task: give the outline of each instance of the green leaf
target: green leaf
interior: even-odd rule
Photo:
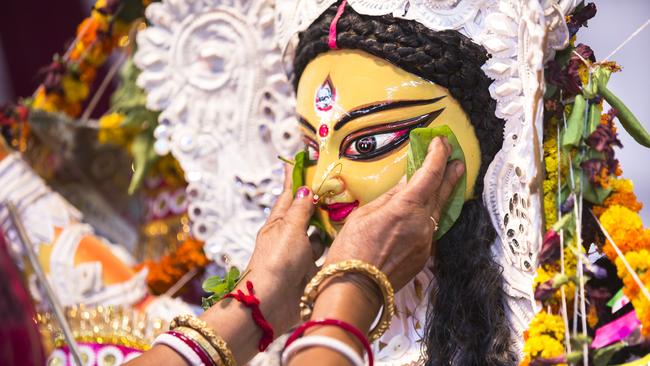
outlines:
[[[231,267],[231,268],[227,274],[226,273],[225,282],[227,283],[228,287],[234,288],[238,281],[240,276],[240,271],[235,267]]]
[[[293,188],[292,192],[294,196],[299,188],[304,185],[305,178],[304,177],[305,161],[306,151],[299,151],[295,156],[294,160],[294,164],[292,174],[292,178]]]
[[[128,190],[128,194],[133,194],[140,186],[144,180],[149,169],[154,162],[159,158],[154,149],[154,137],[147,129],[136,136],[133,141],[131,147],[131,153],[133,157],[134,171]]]
[[[583,181],[582,190],[583,188],[583,198],[588,201],[594,204],[602,205],[604,201],[612,192],[612,188],[604,188],[600,186],[597,186],[589,181],[582,171],[580,176]]]
[[[577,147],[579,144],[582,136],[584,123],[584,117],[586,106],[586,101],[582,95],[578,94],[575,98],[571,113],[567,121],[567,125],[562,135],[562,147]]]
[[[598,103],[591,103],[589,106],[589,124],[585,134],[584,138],[588,138],[596,129],[599,124],[600,126],[600,119],[602,111],[602,106]]]
[[[612,357],[620,350],[626,347],[626,344],[622,342],[618,342],[611,345],[595,350],[593,360],[595,366],[607,366]]]
[[[215,288],[219,285],[223,283],[225,281],[219,276],[212,276],[208,278],[203,282],[202,287],[204,291],[209,293],[213,293]]]
[[[618,111],[618,118],[625,130],[640,144],[646,147],[650,147],[650,135],[645,129],[639,120],[625,104],[613,93],[606,87],[611,72],[600,66],[594,73],[594,79],[598,89],[599,94],[614,108]]]
[[[411,178],[417,169],[421,167],[427,154],[428,147],[434,137],[441,136],[445,136],[448,140],[452,148],[452,153],[448,161],[458,160],[465,163],[465,157],[456,137],[448,126],[444,125],[434,127],[418,128],[411,131],[410,136],[409,149],[407,159],[407,180]],[[465,201],[466,181],[466,174],[463,175],[454,189],[448,201],[441,214],[439,221],[439,228],[434,237],[438,239],[448,231],[460,215]]]

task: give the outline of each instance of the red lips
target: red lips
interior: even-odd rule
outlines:
[[[359,206],[359,201],[344,203],[336,203],[327,205],[323,205],[322,208],[327,211],[330,219],[335,222],[340,222],[346,219],[353,210]]]

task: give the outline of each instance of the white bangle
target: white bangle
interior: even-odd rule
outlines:
[[[192,366],[206,366],[201,360],[199,356],[195,353],[193,349],[191,348],[181,340],[167,333],[163,333],[156,337],[152,345],[153,346],[160,344],[169,347],[182,357]]]
[[[354,366],[364,366],[365,363],[361,356],[350,346],[343,342],[333,338],[324,336],[318,336],[307,336],[299,339],[290,344],[282,353],[282,364],[285,365],[294,354],[306,348],[315,347],[325,347],[330,349],[339,353],[349,360]]]

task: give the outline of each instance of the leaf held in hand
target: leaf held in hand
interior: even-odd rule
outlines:
[[[411,130],[409,148],[407,159],[407,180],[411,178],[417,169],[421,167],[424,161],[428,151],[428,147],[434,137],[441,136],[445,136],[452,147],[452,153],[448,161],[458,160],[465,164],[465,156],[456,137],[447,125],[433,127],[419,128]],[[435,234],[435,239],[442,237],[451,227],[459,217],[465,201],[466,181],[466,174],[464,174],[456,185],[447,203],[442,211],[441,216],[438,221],[439,229]]]

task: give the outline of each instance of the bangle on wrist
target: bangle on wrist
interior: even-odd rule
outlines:
[[[173,319],[170,325],[170,330],[175,330],[180,327],[184,328],[188,328],[195,331],[200,335],[216,350],[220,357],[220,359],[217,363],[221,362],[224,366],[234,366],[236,365],[234,357],[226,342],[222,338],[215,334],[213,330],[207,325],[207,323],[195,317],[187,315],[182,315]]]
[[[311,320],[302,324],[294,330],[285,343],[285,349],[289,347],[309,329],[316,326],[335,326],[351,334],[358,339],[367,355],[370,366],[374,363],[372,350],[368,340],[362,331],[350,324],[340,320],[334,319],[321,319],[319,320]]]
[[[350,273],[358,273],[364,275],[372,280],[380,288],[383,298],[383,305],[379,322],[370,332],[369,339],[371,343],[380,338],[389,327],[395,312],[394,297],[394,291],[386,275],[374,266],[358,260],[350,260],[328,265],[319,271],[306,286],[304,294],[301,298],[300,309],[301,307],[301,317],[303,321],[309,320],[313,310],[313,306],[317,296],[319,286],[327,279],[336,275]]]
[[[199,345],[188,338],[173,332],[168,332],[159,335],[153,342],[153,346],[158,345],[164,345],[170,348],[184,359],[188,363],[192,366],[210,366],[215,365],[208,357],[206,352]]]
[[[301,350],[313,347],[324,347],[332,350],[342,355],[351,362],[353,366],[364,366],[364,360],[347,344],[334,338],[323,336],[308,336],[294,342],[282,352],[282,364],[286,365],[291,357],[292,356]]]

